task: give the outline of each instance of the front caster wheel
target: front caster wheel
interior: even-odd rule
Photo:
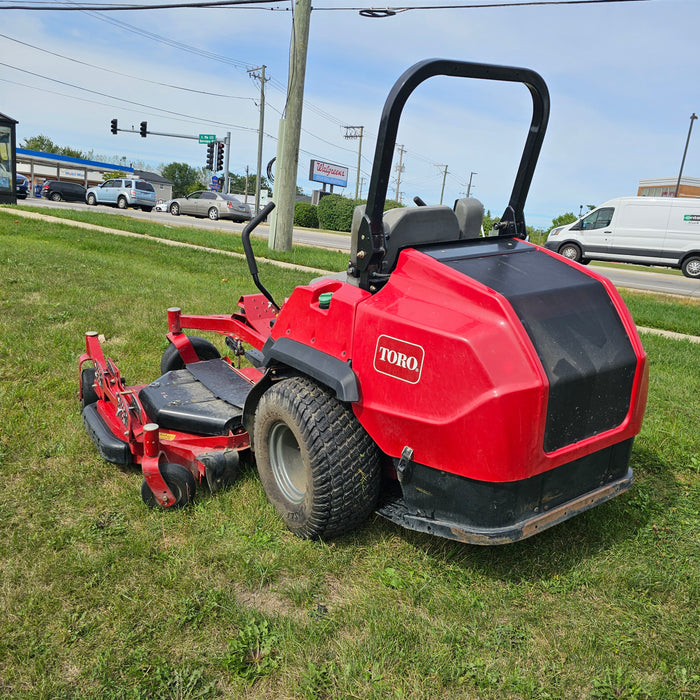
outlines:
[[[168,508],[181,508],[189,504],[194,497],[196,490],[196,483],[194,477],[188,469],[178,464],[170,463],[166,463],[160,466],[161,475],[175,498],[175,502]],[[163,507],[157,500],[144,478],[141,488],[141,496],[144,503],[150,507]]]
[[[293,534],[307,539],[332,538],[350,531],[366,520],[375,507],[379,495],[381,471],[379,449],[357,420],[350,407],[337,399],[333,393],[307,377],[293,377],[274,384],[262,397],[255,414],[254,429],[255,454],[258,472],[266,495]]]

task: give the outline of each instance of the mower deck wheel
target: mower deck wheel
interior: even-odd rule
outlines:
[[[160,366],[162,375],[174,370],[180,370],[185,368],[185,363],[174,344],[170,343],[162,355]],[[203,338],[196,336],[190,336],[189,339],[199,360],[208,360],[220,358],[220,354],[217,348],[209,341]]]
[[[165,463],[160,466],[160,471],[164,480],[176,499],[174,504],[169,508],[181,508],[189,504],[194,497],[196,489],[196,483],[194,477],[188,469],[178,464],[170,463]],[[144,503],[150,507],[162,507],[153,494],[145,479],[144,478],[141,488],[141,496]]]
[[[262,397],[256,412],[254,426],[254,439],[257,468],[266,495],[291,531],[302,538],[311,539],[337,537],[359,526],[373,511],[379,495],[381,470],[379,449],[356,419],[350,407],[337,399],[333,393],[306,377],[293,377],[274,384]]]
[[[81,373],[81,384],[82,406],[84,408],[89,405],[96,403],[99,398],[94,386],[96,372],[93,367],[85,367]]]

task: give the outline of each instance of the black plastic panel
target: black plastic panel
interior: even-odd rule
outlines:
[[[629,409],[636,366],[636,356],[618,314],[603,285],[583,271],[525,244],[511,240],[460,249],[422,250],[445,264],[497,291],[508,299],[535,347],[550,383],[544,450],[550,452],[616,427],[625,419]]]
[[[142,388],[138,396],[150,419],[162,428],[202,435],[226,435],[242,426],[242,406],[251,387],[249,383],[231,370],[221,358],[192,364],[186,369],[168,372],[156,381]],[[209,387],[193,375],[193,369],[198,376],[206,381]]]
[[[407,511],[428,519],[450,523],[460,528],[476,528],[481,530],[517,528],[518,524],[535,516],[546,513],[615,481],[632,477],[628,467],[633,439],[623,442],[530,478],[513,482],[489,482],[474,480],[431,468],[420,464],[412,464],[402,486],[403,504]]]

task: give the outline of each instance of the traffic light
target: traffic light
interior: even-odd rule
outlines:
[[[207,147],[207,155],[206,166],[208,170],[214,171],[214,150],[216,146],[216,142],[210,142]]]
[[[224,143],[220,142],[217,142],[216,170],[218,172],[222,171],[224,166]]]
[[[145,138],[147,135],[147,122],[143,120],[140,124],[140,135]]]
[[[116,119],[112,119],[111,122],[111,133],[116,135],[118,131],[118,120]]]

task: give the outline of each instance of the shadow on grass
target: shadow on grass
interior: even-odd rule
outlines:
[[[421,551],[438,567],[447,562],[464,570],[509,582],[532,582],[557,576],[562,577],[588,559],[596,558],[602,553],[637,539],[640,531],[663,512],[669,512],[680,496],[681,488],[669,465],[661,461],[657,454],[644,449],[635,449],[631,466],[635,471],[635,482],[631,490],[616,498],[525,540],[507,545],[483,546],[466,544],[404,529],[376,515],[362,532],[363,544],[377,544],[386,540],[388,532]],[[343,546],[354,546],[349,542]]]

